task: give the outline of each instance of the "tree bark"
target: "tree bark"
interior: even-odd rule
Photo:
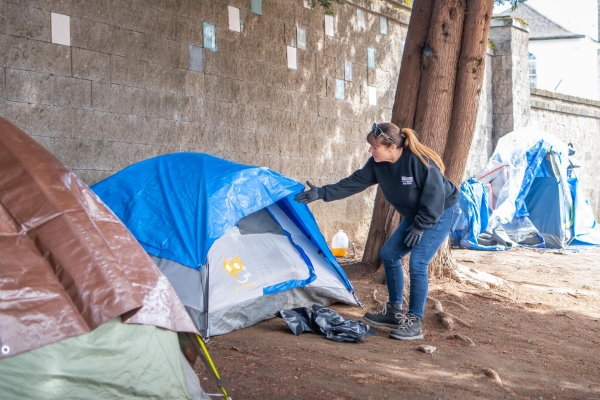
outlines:
[[[422,68],[421,80],[414,127],[422,143],[443,157],[452,111],[452,105],[457,68],[461,45],[466,0],[436,0],[431,20],[426,47],[423,52],[421,64]]]
[[[446,167],[445,176],[459,187],[463,176],[477,121],[477,114],[483,83],[488,39],[494,2],[490,0],[467,0],[467,12],[464,24],[462,45],[459,60],[453,104],[451,122],[443,159]]]
[[[402,61],[392,114],[392,122],[401,128],[412,128],[414,120],[420,81],[421,65],[421,55],[427,38],[431,16],[433,10],[434,0],[419,0],[415,5],[412,11],[409,28],[403,52]],[[378,188],[375,200],[373,215],[363,257],[362,262],[378,266],[381,262],[379,251],[385,242],[391,235],[399,224],[400,216],[395,210],[385,199],[380,189]]]
[[[401,127],[413,127],[420,135],[420,141],[440,154],[448,168],[447,175],[455,184],[459,184],[463,174],[475,127],[479,97],[483,80],[486,46],[494,0],[419,0],[415,5],[409,26],[393,110],[392,121]],[[378,190],[363,262],[380,265],[379,250],[397,226],[399,219],[393,209]],[[456,265],[447,240],[429,265],[430,278],[435,279],[445,275]]]

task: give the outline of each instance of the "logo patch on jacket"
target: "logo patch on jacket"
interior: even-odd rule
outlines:
[[[413,179],[412,175],[411,177],[402,176],[401,178],[403,186],[404,185],[412,185],[413,183]]]

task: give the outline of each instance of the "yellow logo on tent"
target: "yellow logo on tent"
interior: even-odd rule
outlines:
[[[236,256],[234,257],[224,259],[223,264],[224,268],[228,273],[233,275],[234,279],[238,279],[238,274],[242,272],[245,269],[242,261],[238,255],[236,253]]]

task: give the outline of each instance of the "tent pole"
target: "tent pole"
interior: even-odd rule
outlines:
[[[210,337],[209,326],[209,304],[210,276],[210,265],[207,260],[206,266],[205,266],[207,270],[206,277],[206,291],[205,300],[206,308],[205,306],[206,312],[206,331],[204,339],[207,343]]]

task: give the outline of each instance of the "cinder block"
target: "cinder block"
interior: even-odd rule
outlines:
[[[186,122],[199,121],[200,119],[200,111],[198,99],[194,97],[186,96],[182,96],[180,100],[181,107],[180,109],[178,122],[182,123]]]
[[[19,5],[11,3],[6,3],[5,8],[5,33],[11,35],[49,42],[51,41],[50,12],[31,7],[23,7]]]
[[[91,81],[81,79],[58,76],[52,76],[52,104],[60,106],[64,106],[80,108],[91,108]]]
[[[326,82],[327,88],[326,97],[331,98],[335,98],[336,88],[336,79],[332,77],[327,77],[326,80],[327,84]]]
[[[54,153],[54,143],[55,139],[53,137],[43,136],[36,136],[30,135],[34,140],[40,144],[47,150],[52,153]]]
[[[6,84],[5,86],[6,81],[6,77],[5,68],[0,67],[0,101],[6,101]]]
[[[68,167],[72,169],[90,169],[94,167],[94,162],[93,158],[95,141],[78,139],[64,138],[54,138],[53,148],[52,151],[55,156]]]
[[[389,89],[391,85],[390,84],[390,76],[389,72],[383,70],[378,68],[374,69],[367,69],[367,81],[368,85],[382,89]]]
[[[150,117],[158,117],[161,113],[161,107],[162,103],[161,98],[161,92],[153,90],[142,90],[142,96],[138,101],[142,103],[143,107],[143,115]]]
[[[34,135],[58,137],[70,138],[74,138],[76,133],[74,130],[75,116],[75,109],[68,107],[59,107],[43,105],[32,105],[27,109],[29,120],[29,125],[28,127],[30,134]]]
[[[146,92],[150,92],[148,90],[139,88],[132,87],[130,88],[132,101],[131,106],[131,111],[130,113],[136,116],[144,117],[148,116],[145,98]],[[158,108],[160,111],[160,106]]]
[[[97,126],[98,120],[95,115],[96,111],[90,110],[74,109],[70,108],[73,110],[73,133],[71,136],[76,139],[95,140],[107,139],[97,132]]]
[[[69,47],[20,37],[8,36],[2,38],[6,42],[1,46],[5,46],[3,58],[5,60],[3,64],[10,68],[62,75],[71,76],[71,52]]]
[[[187,123],[184,122],[179,125],[180,132],[179,139],[180,137],[179,146],[185,149],[198,148],[202,147],[202,134],[204,125],[196,121],[192,121]]]
[[[152,67],[149,62],[136,60],[125,57],[111,55],[111,83],[113,83],[130,86],[142,87],[146,87],[145,82],[152,78],[145,79],[146,72],[149,72]]]
[[[51,75],[33,72],[11,69],[6,68],[6,96],[7,100],[41,104],[52,104],[52,86],[53,80]]]
[[[189,8],[189,15],[192,20],[200,24],[203,22],[207,22],[211,24],[216,24],[216,6],[215,2],[211,1],[199,1],[191,0]]]
[[[319,109],[318,115],[322,117],[333,118],[339,118],[338,111],[338,101],[334,98],[328,97],[324,97],[318,96],[318,111]]]
[[[186,81],[184,94],[188,96],[203,97],[205,90],[205,76],[203,73],[191,72],[187,71],[186,74]]]
[[[115,0],[111,2],[111,19],[112,25],[129,30],[151,34],[157,34],[164,30],[163,21],[160,20],[158,11],[134,4],[124,0]]]
[[[199,25],[193,22],[186,16],[179,16],[173,15],[170,20],[169,24],[166,28],[168,32],[164,36],[170,40],[187,43],[191,42],[191,35],[193,30],[192,25]]]
[[[318,112],[317,103],[317,95],[310,93],[305,92],[303,93],[296,93],[297,99],[297,112],[304,114],[309,114],[304,116],[305,119],[310,119],[314,117]],[[300,115],[299,120],[303,117]]]
[[[129,86],[119,85],[114,84],[110,86],[110,106],[109,111],[114,112],[128,114],[133,114],[133,105],[135,100],[133,96],[134,88]]]
[[[73,17],[77,17],[94,21],[106,23],[110,23],[110,2],[106,1],[98,1],[76,0],[69,0],[69,5],[68,14]]]
[[[295,21],[298,25],[311,31],[320,33],[322,36],[324,33],[324,28],[323,15],[318,9],[314,9],[316,10],[304,8],[302,1],[294,4],[294,11]]]
[[[97,110],[110,111],[112,107],[111,90],[111,84],[106,82],[92,81],[92,108]]]
[[[162,118],[172,120],[178,119],[177,116],[179,112],[180,108],[180,96],[175,93],[163,93],[161,96],[161,105],[159,117]]]
[[[244,34],[264,39],[277,44],[285,44],[285,23],[271,18],[269,15],[260,15],[249,13],[243,22]]]
[[[6,29],[5,7],[6,2],[2,2],[1,4],[0,2],[0,34],[1,34],[5,33]]]
[[[34,105],[26,103],[5,101],[0,101],[0,110],[2,110],[2,116],[25,132],[29,132],[31,123],[30,118],[30,109]]]
[[[110,56],[106,54],[82,49],[74,48],[72,50],[73,76],[75,77],[87,79],[95,81],[103,81],[108,82],[110,79]]]
[[[128,154],[131,153],[131,147],[137,145],[127,143],[112,141],[95,141],[93,148],[94,169],[101,170],[121,170],[130,164]]]

